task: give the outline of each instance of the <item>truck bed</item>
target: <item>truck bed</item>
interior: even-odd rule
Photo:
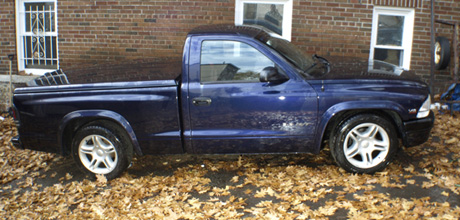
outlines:
[[[23,144],[35,150],[67,154],[62,147],[64,140],[57,140],[61,136],[58,130],[62,130],[74,120],[80,117],[88,118],[101,116],[105,118],[130,127],[137,136],[139,146],[144,153],[182,153],[180,134],[177,81],[173,80],[163,80],[161,81],[148,81],[81,84],[54,86],[16,88],[14,103],[19,112],[21,124],[19,127]],[[165,143],[169,143],[172,147],[167,147]],[[35,149],[34,146],[41,146]]]

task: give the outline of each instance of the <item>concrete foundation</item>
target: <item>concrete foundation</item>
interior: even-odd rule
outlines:
[[[0,75],[0,112],[6,112],[12,104],[11,102],[12,98],[11,97],[10,80],[10,76],[8,75]],[[25,83],[34,79],[38,77],[39,76],[25,76],[13,75],[12,79],[12,83],[13,91],[15,87],[16,88],[25,86]]]

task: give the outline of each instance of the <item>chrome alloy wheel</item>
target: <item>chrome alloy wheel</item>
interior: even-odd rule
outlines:
[[[389,152],[390,146],[390,139],[388,133],[380,126],[376,124],[372,123],[362,123],[353,128],[346,136],[343,146],[344,153],[346,158],[349,163],[356,167],[364,169],[371,168],[378,165],[384,161]]]
[[[82,140],[79,145],[78,149],[79,157],[81,162],[87,169],[96,174],[107,174],[114,170],[118,162],[118,156],[115,147],[109,140],[102,136],[98,135],[89,135]]]
[[[441,44],[438,42],[436,42],[435,45],[435,51],[434,56],[435,64],[439,64],[441,61],[441,54],[442,50],[441,52],[442,49]]]

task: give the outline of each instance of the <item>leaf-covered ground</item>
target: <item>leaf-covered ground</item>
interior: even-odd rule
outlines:
[[[45,153],[14,149],[8,141],[17,133],[11,118],[5,116],[0,122],[0,218],[15,219],[211,219],[386,219],[458,219],[460,215],[460,115],[438,114],[436,123],[429,141],[423,145],[402,150],[390,166],[382,172],[372,175],[359,175],[347,173],[335,165],[327,149],[319,155],[304,154],[292,155],[204,155],[145,156],[134,159],[134,165],[119,178],[109,181],[101,177],[91,181],[75,168],[71,158]]]

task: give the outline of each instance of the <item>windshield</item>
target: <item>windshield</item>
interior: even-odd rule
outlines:
[[[304,72],[308,71],[315,63],[315,62],[311,56],[306,55],[303,51],[299,50],[296,46],[286,40],[278,38],[273,37],[269,37],[265,42],[266,44],[274,49],[291,62],[298,68],[302,70]]]

